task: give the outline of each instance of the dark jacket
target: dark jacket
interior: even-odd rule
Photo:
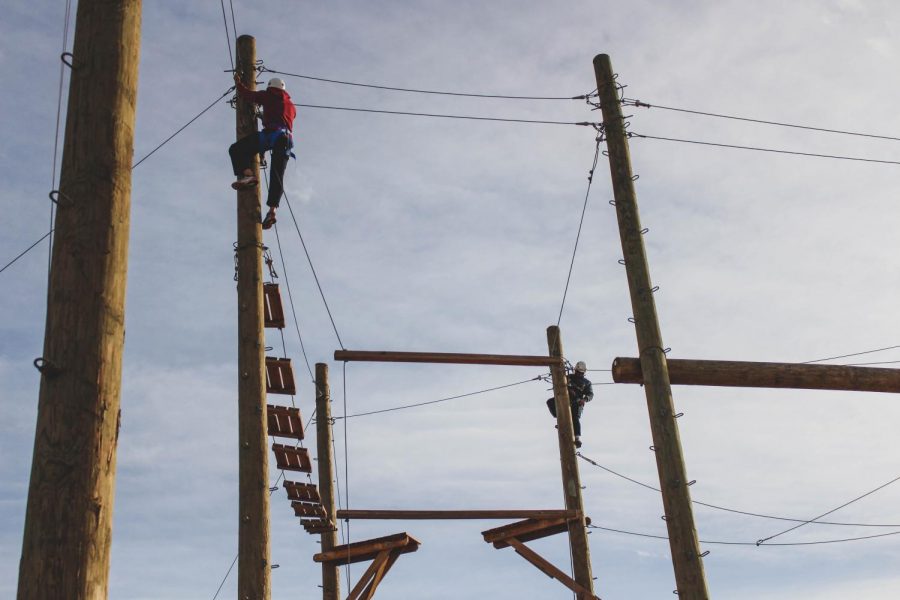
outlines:
[[[568,391],[571,402],[576,403],[581,401],[588,402],[593,399],[592,383],[581,374],[575,372],[568,376]]]

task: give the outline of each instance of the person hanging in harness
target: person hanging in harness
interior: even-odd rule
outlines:
[[[276,223],[276,210],[279,206],[283,190],[283,178],[288,159],[294,155],[291,151],[293,147],[292,130],[296,109],[282,79],[276,77],[269,80],[265,91],[253,91],[244,86],[237,73],[234,77],[237,93],[245,100],[263,106],[262,131],[248,135],[230,146],[229,151],[236,180],[230,185],[236,190],[251,188],[259,184],[250,167],[253,154],[263,154],[271,149],[271,179],[269,186],[267,205],[269,209],[262,223],[263,229],[269,229]]]
[[[580,448],[582,445],[580,438],[581,430],[580,419],[586,402],[590,402],[593,398],[592,382],[585,377],[586,370],[586,364],[582,361],[578,361],[574,368],[574,372],[567,377],[568,385],[568,392],[571,409],[576,448]],[[556,410],[555,398],[551,398],[547,400],[547,406],[555,419],[557,415]]]

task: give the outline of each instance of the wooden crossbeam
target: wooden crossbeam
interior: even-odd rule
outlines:
[[[456,519],[550,519],[559,518],[568,519],[581,517],[581,511],[548,509],[544,510],[404,510],[373,510],[350,509],[337,511],[337,519],[396,520],[433,520]]]
[[[272,436],[293,438],[300,440],[304,439],[303,425],[300,410],[296,408],[283,406],[267,405],[267,413],[268,435]]]
[[[560,364],[561,359],[548,356],[530,356],[454,353],[408,352],[338,350],[333,354],[336,361],[392,362],[471,364],[481,364],[515,366],[536,366],[547,367],[553,365]]]
[[[830,365],[758,362],[667,359],[667,366],[671,384],[713,386],[836,390],[900,393],[900,369],[892,369]],[[617,383],[644,383],[639,358],[617,357],[612,364],[613,380]]]
[[[263,283],[264,301],[264,327],[282,329],[285,327],[285,318],[278,284],[272,283]]]
[[[297,448],[290,446],[274,443],[272,449],[275,455],[278,468],[282,470],[298,471],[300,472],[311,473],[312,470],[310,458],[307,449],[298,447]]]
[[[266,373],[266,392],[270,394],[275,394],[296,395],[296,387],[293,373],[291,360],[287,358],[266,357],[265,361]]]
[[[317,503],[322,503],[316,486],[315,484],[295,482],[286,480],[283,484],[289,500]]]
[[[404,532],[398,534],[337,546],[330,550],[321,552],[314,555],[314,561],[321,563],[333,563],[339,566],[375,559],[378,554],[385,550],[397,550],[401,553],[415,552],[419,548],[420,542],[408,534]]]
[[[554,519],[529,519],[482,532],[485,541],[493,544],[495,548],[503,548],[509,545],[505,540],[514,537],[524,542],[546,537],[568,531],[568,518],[556,518]]]

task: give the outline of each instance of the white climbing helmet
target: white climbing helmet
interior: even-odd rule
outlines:
[[[586,365],[584,361],[578,361],[575,366],[574,369],[575,372],[583,374],[587,371]]]
[[[275,77],[268,81],[267,88],[277,88],[282,90],[286,90],[285,82],[281,78]]]

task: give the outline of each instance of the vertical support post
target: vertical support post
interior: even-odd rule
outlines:
[[[318,468],[319,492],[322,505],[331,521],[337,524],[336,505],[334,483],[334,457],[332,441],[333,439],[330,392],[327,365],[323,363],[316,363],[316,421]],[[323,600],[340,600],[340,588],[339,567],[333,562],[322,562]],[[337,531],[329,531],[320,535],[322,552],[331,551],[337,544]]]
[[[576,510],[582,515],[579,519],[569,519],[568,524],[569,538],[573,561],[574,577],[575,581],[593,594],[593,580],[581,489],[580,475],[575,454],[573,422],[569,397],[567,379],[563,364],[560,360],[550,368],[557,414],[557,424],[563,487],[565,500],[565,509]],[[547,328],[547,337],[550,357],[563,358],[560,331],[556,325]]]
[[[266,410],[264,319],[263,315],[262,242],[259,187],[237,191],[237,259],[239,403],[239,488],[238,599],[243,600],[268,600],[271,593],[270,579],[268,457]],[[245,35],[237,39],[236,66],[245,86],[255,90],[255,38]],[[236,116],[238,139],[256,133],[255,105],[238,97]],[[254,157],[252,167],[258,177],[258,159]]]
[[[35,362],[42,374],[17,593],[19,600],[65,596],[77,600],[107,597],[118,433],[128,245],[129,240],[131,175],[140,38],[141,0],[83,0],[78,3],[66,127],[51,266],[43,357]]]
[[[642,235],[623,117],[609,55],[596,55],[593,61],[600,99],[618,222],[630,293],[655,453],[679,598],[694,600],[709,598],[692,511],[690,494],[667,367]]]

